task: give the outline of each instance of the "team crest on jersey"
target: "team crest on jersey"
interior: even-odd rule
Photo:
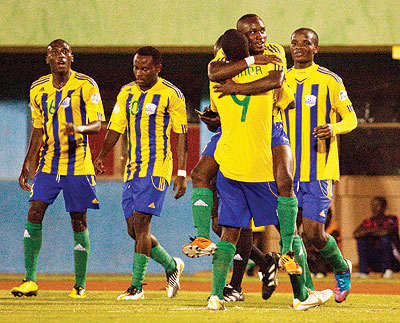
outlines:
[[[120,111],[120,107],[117,103],[114,107],[113,111],[114,113],[118,113]]]
[[[339,99],[342,101],[345,101],[347,98],[347,92],[345,90],[341,90],[343,91],[340,91],[339,95]]]
[[[145,112],[149,115],[150,115],[154,114],[157,108],[157,106],[155,104],[151,103],[147,103],[145,106]]]
[[[66,97],[61,103],[60,106],[65,109],[65,108],[69,107],[71,102],[71,98],[70,97]]]
[[[99,103],[100,99],[100,97],[99,93],[94,93],[91,98],[92,103],[96,104]]]
[[[304,104],[308,106],[310,108],[316,105],[317,99],[317,97],[313,95],[306,95],[305,98]]]

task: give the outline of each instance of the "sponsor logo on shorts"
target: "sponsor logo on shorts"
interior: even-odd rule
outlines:
[[[24,236],[23,234],[24,238],[30,238],[31,237],[28,231],[26,229],[24,232]]]
[[[155,205],[153,201],[150,205],[147,206],[150,208],[155,208]]]

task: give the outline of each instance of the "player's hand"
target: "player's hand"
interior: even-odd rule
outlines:
[[[72,123],[64,123],[65,128],[62,130],[63,134],[67,136],[76,135],[74,134],[78,133],[78,127]]]
[[[19,183],[20,187],[26,191],[31,191],[32,188],[30,184],[28,184],[28,181],[29,171],[27,168],[23,167],[21,171],[21,173],[19,177]]]
[[[224,96],[235,94],[239,93],[238,92],[238,84],[233,81],[230,78],[223,83],[218,83],[213,86],[213,88],[216,93],[220,93],[220,96],[219,94],[218,98],[222,98]]]
[[[95,160],[93,164],[95,169],[98,174],[104,174],[105,172],[104,161],[105,157],[104,159],[100,154]]]
[[[184,195],[186,191],[187,186],[186,181],[186,177],[182,176],[177,176],[174,181],[173,193],[177,192],[176,193],[174,198],[177,199],[178,199]]]
[[[272,63],[273,64],[278,64],[283,63],[283,62],[282,58],[278,55],[254,55],[256,65],[264,65]]]
[[[315,128],[314,127],[313,134],[317,139],[328,139],[334,136],[334,132],[332,127],[331,124],[327,124],[319,126]]]
[[[221,124],[220,122],[220,118],[218,114],[215,114],[215,116],[206,116],[209,115],[213,115],[207,112],[211,111],[210,107],[205,107],[203,111],[204,112],[201,112],[195,109],[195,111],[201,121],[205,123],[210,131],[215,132]]]

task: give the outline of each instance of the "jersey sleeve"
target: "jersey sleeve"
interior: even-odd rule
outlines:
[[[31,110],[31,114],[34,128],[43,128],[44,121],[44,117],[41,111],[40,105],[36,102],[36,98],[37,92],[31,89],[30,94],[30,101],[29,106]]]
[[[275,103],[281,110],[285,110],[290,103],[294,101],[294,94],[287,84],[288,83],[284,82],[281,88],[277,89],[274,90],[274,99]]]
[[[334,135],[347,133],[356,128],[357,124],[357,118],[350,100],[343,84],[340,79],[340,82],[332,81],[330,88],[332,89],[332,98],[333,108],[338,112],[342,119],[340,122],[332,125],[334,133]]]
[[[104,109],[103,106],[100,94],[98,87],[93,85],[89,82],[87,82],[83,85],[84,93],[84,98],[86,106],[86,110],[89,122],[98,121],[105,121]]]
[[[279,56],[282,60],[282,63],[280,63],[268,64],[268,70],[270,71],[274,70],[277,71],[283,71],[286,75],[287,69],[287,62],[284,49],[281,45],[272,43],[267,43],[263,54],[268,55],[275,55]]]
[[[169,112],[171,117],[172,123],[172,128],[175,133],[187,133],[187,117],[185,99],[182,93],[179,91],[173,93],[170,97]]]
[[[117,97],[117,101],[113,109],[112,113],[107,129],[113,130],[119,133],[124,133],[128,122],[126,114],[126,109],[124,109],[126,103],[124,101],[125,96],[123,91],[121,91]]]

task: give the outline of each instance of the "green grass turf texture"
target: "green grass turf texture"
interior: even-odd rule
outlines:
[[[145,291],[145,299],[140,301],[117,301],[116,297],[123,291],[89,291],[87,299],[71,299],[67,296],[71,291],[52,291],[40,290],[37,297],[14,298],[8,290],[0,290],[0,322],[172,322],[247,322],[374,322],[400,322],[400,296],[350,294],[344,303],[336,304],[333,297],[323,306],[303,312],[296,312],[288,308],[292,300],[292,295],[288,293],[275,293],[268,301],[264,301],[259,293],[246,293],[244,302],[227,303],[228,311],[210,311],[206,308],[209,292],[198,292],[180,291],[176,297],[172,299],[167,298],[164,291]],[[208,275],[193,276],[182,276],[183,280],[201,281],[210,279]],[[42,279],[58,279],[73,278],[70,276],[63,276],[41,275]],[[157,275],[147,275],[147,279],[163,281],[164,277]],[[15,279],[15,275],[0,275],[1,280]],[[114,281],[120,277],[129,282],[128,276],[113,275]],[[107,275],[95,275],[96,279],[111,278]],[[366,281],[354,279],[353,283]],[[386,280],[377,280],[384,284]]]

